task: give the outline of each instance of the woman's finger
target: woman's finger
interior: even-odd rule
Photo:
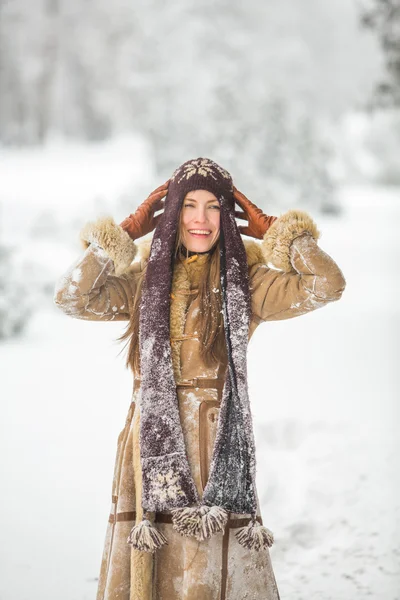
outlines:
[[[158,215],[153,217],[153,220],[152,220],[155,227],[156,227],[159,221],[163,215],[165,213],[162,213]]]
[[[166,182],[159,186],[148,195],[150,196],[159,191],[168,187],[170,179],[169,181],[169,178]]]
[[[153,211],[156,212],[165,208],[165,201],[163,200],[159,200],[158,202],[153,205]]]
[[[248,216],[245,212],[239,211],[235,211],[235,217],[245,220],[248,220]]]
[[[238,205],[245,210],[247,210],[251,205],[251,207],[255,207],[255,206],[245,195],[240,192],[235,187],[234,197]]]
[[[158,192],[154,192],[148,197],[147,202],[148,202],[152,205],[159,201],[159,200],[167,195],[167,190],[161,190]]]
[[[245,208],[245,203],[241,200],[235,197],[236,203],[240,208],[244,210]]]
[[[243,198],[247,198],[246,197],[241,191],[236,188],[238,187],[233,186],[233,195],[236,196],[242,196]]]
[[[250,229],[248,227],[244,226],[238,226],[238,228],[241,234],[249,236],[251,236]]]
[[[152,193],[149,197],[150,198],[156,197],[157,198],[161,198],[167,195],[168,191],[168,190],[164,188],[156,192],[156,191]]]
[[[248,205],[249,201],[243,194],[236,192],[235,191],[234,196],[236,202],[241,208],[245,209],[246,205]]]

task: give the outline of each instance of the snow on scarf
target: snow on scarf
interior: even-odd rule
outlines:
[[[173,527],[183,535],[192,535],[201,541],[224,529],[228,516],[228,511],[252,515],[249,525],[236,534],[239,541],[244,547],[259,549],[272,545],[272,533],[256,521],[255,446],[247,383],[247,355],[248,333],[251,311],[246,251],[235,220],[235,207],[232,178],[229,173],[210,159],[200,158],[186,162],[175,171],[170,180],[163,214],[154,232],[140,306],[140,326],[141,388],[139,397],[140,409],[140,450],[142,474],[142,506],[145,511],[172,511]],[[224,323],[228,365],[208,482],[200,500],[188,461],[178,407],[178,401],[172,363],[169,326],[170,298],[174,259],[174,250],[182,203],[186,193],[196,189],[205,189],[215,194],[220,204],[220,272]],[[131,530],[128,541],[136,549],[153,552],[168,540],[145,518]]]

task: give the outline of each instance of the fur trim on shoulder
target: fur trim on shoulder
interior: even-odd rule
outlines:
[[[261,244],[259,242],[251,240],[243,239],[244,244],[247,256],[247,262],[249,267],[251,267],[255,264],[262,263],[266,262],[264,260]]]
[[[84,250],[93,242],[97,243],[108,255],[114,261],[115,273],[118,276],[127,270],[137,253],[137,246],[126,231],[121,226],[116,223],[111,216],[101,217],[94,222],[88,222],[83,228],[80,233],[80,239]]]
[[[135,242],[138,248],[138,256],[139,256],[141,260],[147,261],[149,259],[151,247],[154,231],[151,233],[150,237],[146,236],[139,239]]]
[[[291,244],[295,238],[308,231],[316,241],[320,238],[321,234],[312,218],[304,211],[295,209],[291,209],[279,217],[266,232],[260,245],[263,253],[263,262],[267,264],[271,263],[279,269],[288,272],[293,270],[290,259],[290,248]]]

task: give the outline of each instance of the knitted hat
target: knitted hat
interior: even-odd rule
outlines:
[[[225,196],[227,201],[229,200],[233,207],[234,202],[233,195],[233,184],[231,176],[227,171],[209,159],[205,158],[199,158],[197,159],[188,161],[176,169],[170,179],[168,188],[167,203],[171,197],[185,195],[190,191],[198,189],[205,189],[213,193],[217,198],[221,195]]]
[[[140,427],[139,439],[142,474],[142,507],[144,511],[172,511],[173,527],[181,533],[203,540],[224,529],[229,512],[251,515],[249,525],[237,533],[238,542],[249,548],[260,549],[272,545],[272,533],[256,521],[257,503],[255,481],[255,447],[247,384],[247,348],[251,309],[246,251],[235,220],[235,207],[232,178],[228,172],[210,159],[198,158],[186,162],[176,169],[170,180],[163,213],[154,232],[141,299],[139,339],[142,383],[139,391]],[[183,200],[187,193],[196,189],[206,189],[216,196],[220,205],[220,274],[225,335],[228,362],[209,477],[201,499],[198,494],[188,461],[180,418],[172,363],[169,326],[170,298],[174,260],[174,250]],[[148,520],[144,519],[132,529],[128,542],[138,549],[153,552],[168,541]]]

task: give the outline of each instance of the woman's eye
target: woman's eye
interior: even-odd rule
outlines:
[[[213,205],[209,207],[215,209],[220,210],[220,206],[218,205]],[[193,206],[195,205],[186,203],[185,202],[184,207],[195,207]]]

